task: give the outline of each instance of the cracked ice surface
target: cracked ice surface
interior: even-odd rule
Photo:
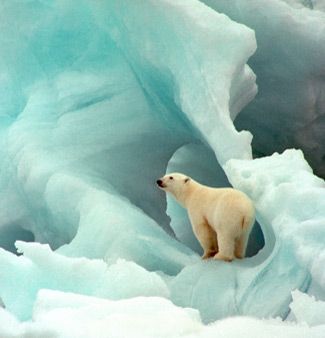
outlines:
[[[181,336],[210,337],[219,332],[234,334],[249,325],[248,335],[297,337],[297,332],[317,338],[324,330],[324,321],[312,317],[324,304],[306,295],[311,292],[320,299],[325,296],[324,182],[315,176],[300,151],[292,150],[253,160],[251,147],[252,135],[247,131],[237,132],[232,121],[239,116],[255,134],[258,116],[241,110],[252,100],[252,105],[270,101],[269,93],[260,91],[265,100],[258,99],[255,73],[259,74],[258,60],[261,29],[271,29],[280,5],[294,18],[298,10],[279,1],[270,1],[267,9],[255,2],[245,5],[238,1],[236,6],[220,1],[205,1],[211,8],[196,0],[52,1],[17,1],[1,1],[0,100],[0,235],[3,248],[0,252],[0,296],[6,308],[0,314],[0,333],[5,337],[83,336],[108,337],[112,332],[117,336],[151,336],[158,330],[161,337]],[[200,249],[192,233],[184,212],[155,187],[154,181],[169,169],[184,171],[207,183],[218,186],[231,185],[246,192],[255,201],[258,225],[250,242],[251,257],[230,263],[199,260]],[[266,10],[269,16],[264,27],[260,27],[249,15],[253,3],[260,13]],[[278,317],[286,318],[295,317],[296,324],[283,323],[279,320],[264,321],[246,317],[222,319],[229,316]],[[320,21],[321,12],[304,8],[303,14],[315,23]],[[304,28],[305,22],[291,26],[289,21],[286,32]],[[270,55],[270,73],[279,74]],[[302,308],[306,308],[306,319],[311,327],[304,326]],[[284,119],[295,120],[290,109]],[[312,68],[316,71],[322,64],[316,62]],[[14,240],[21,255],[15,255]],[[316,41],[325,38],[321,30]],[[303,43],[309,34],[299,35]],[[295,53],[288,44],[288,55]],[[71,325],[58,326],[63,320]],[[207,328],[203,324],[218,321]],[[297,124],[302,114],[302,109],[297,116]],[[262,48],[262,55],[269,53]]]

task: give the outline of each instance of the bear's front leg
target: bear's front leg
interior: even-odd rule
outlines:
[[[216,232],[212,229],[208,223],[208,222],[203,219],[197,220],[191,219],[191,217],[190,217],[194,233],[204,251],[203,256],[202,254],[202,259],[207,259],[215,256],[218,251],[218,247],[217,236]]]
[[[214,257],[217,253],[218,251],[214,249],[212,249],[208,251],[204,251],[203,255],[201,257],[203,260],[208,259]]]

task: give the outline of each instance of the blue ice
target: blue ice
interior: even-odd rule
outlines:
[[[204,324],[234,316],[286,319],[295,314],[297,325],[302,322],[303,314],[299,306],[306,303],[310,309],[307,317],[312,326],[323,325],[322,321],[309,319],[323,304],[309,298],[308,293],[323,300],[325,296],[324,180],[315,176],[302,151],[286,148],[301,146],[315,171],[323,174],[323,125],[321,115],[324,104],[323,56],[324,52],[324,13],[294,1],[227,1],[220,0],[74,1],[52,0],[34,1],[4,0],[0,5],[0,216],[0,293],[5,310],[0,310],[0,323],[8,321],[12,326],[11,336],[38,331],[41,337],[46,321],[52,331],[58,318],[69,318],[69,309],[74,308],[77,323],[93,328],[94,323],[85,319],[88,315],[96,321],[115,311],[120,316],[119,304],[129,304],[132,309],[141,306],[141,320],[157,325],[155,314],[161,305],[179,317],[179,332],[200,333]],[[200,260],[201,249],[192,231],[184,210],[155,187],[156,179],[169,171],[182,171],[211,186],[233,186],[246,192],[254,201],[257,212],[257,221],[250,239],[246,259],[230,263]],[[313,62],[307,63],[310,47],[314,51]],[[72,334],[78,325],[71,325],[64,334]],[[130,323],[140,315],[130,310]],[[297,46],[304,46],[301,58],[297,56]],[[256,320],[255,327],[267,325],[271,323]],[[319,34],[313,36],[311,26],[319,28]],[[277,22],[287,22],[281,31]],[[98,310],[97,300],[107,310]]]

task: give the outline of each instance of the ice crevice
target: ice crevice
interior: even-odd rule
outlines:
[[[0,310],[0,323],[11,322],[10,326],[0,325],[0,337],[19,337],[29,333],[41,338],[46,329],[49,335],[88,337],[105,337],[106,329],[122,334],[124,321],[137,333],[150,337],[162,319],[166,320],[160,337],[178,336],[207,337],[238,324],[238,331],[251,323],[252,335],[259,333],[259,326],[266,327],[279,337],[294,337],[297,331],[316,336],[324,329],[322,319],[313,320],[311,314],[324,307],[325,289],[325,254],[324,235],[325,185],[322,179],[314,175],[302,151],[280,146],[281,153],[265,151],[269,156],[253,159],[252,155],[264,149],[261,140],[257,110],[264,114],[275,107],[272,95],[281,96],[275,88],[267,92],[267,76],[281,77],[276,70],[279,60],[271,57],[265,44],[269,36],[276,36],[275,23],[282,18],[279,8],[285,11],[295,24],[285,26],[284,36],[298,36],[305,44],[308,38],[301,30],[312,23],[322,24],[323,12],[302,8],[308,20],[300,25],[301,9],[279,0],[268,1],[268,14],[257,1],[245,2],[179,0],[69,1],[54,0],[33,2],[5,1],[0,6],[0,42],[9,47],[0,53],[0,224],[0,296],[6,308]],[[248,194],[256,205],[257,219],[250,240],[246,259],[230,263],[200,260],[201,249],[191,230],[185,211],[155,187],[155,180],[168,171],[185,172],[205,184],[216,186],[233,186]],[[285,108],[285,97],[280,97],[281,112],[287,108],[291,117],[295,106],[291,99],[303,91],[302,81],[296,81],[289,96],[290,102]],[[267,18],[265,27],[260,26],[259,20],[251,17],[254,7]],[[315,56],[314,68],[306,65],[306,76],[321,67],[322,61]],[[279,56],[283,55],[285,38],[274,44]],[[295,324],[278,321],[258,319],[279,317],[283,319],[294,317]],[[269,138],[278,132],[275,119],[271,119]],[[314,49],[324,37],[321,33],[309,43]],[[296,68],[294,63],[284,77],[286,85]],[[303,111],[299,110],[297,123],[306,127]],[[308,308],[307,327],[303,324],[303,304]],[[321,139],[313,135],[310,140],[320,150]],[[323,80],[312,81],[316,91],[321,91]],[[303,107],[307,107],[313,99],[309,97],[300,98]],[[15,15],[19,30],[11,30],[11,19]],[[312,109],[319,119],[323,101],[319,97],[319,109]],[[248,130],[237,131],[234,124],[235,119]],[[270,66],[266,74],[261,70],[268,57]],[[288,44],[288,54],[295,54],[295,45]],[[314,166],[320,159],[309,154]],[[289,138],[299,137],[295,127]],[[15,240],[19,255],[13,254]],[[58,325],[62,320],[70,325]]]

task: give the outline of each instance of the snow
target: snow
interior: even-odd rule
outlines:
[[[38,294],[33,313],[33,320],[28,322],[20,323],[10,314],[0,309],[0,321],[7,324],[0,326],[1,337],[11,338],[26,337],[46,337],[69,338],[74,337],[83,338],[94,337],[98,338],[123,337],[169,337],[173,338],[182,337],[188,337],[211,338],[216,336],[226,338],[231,338],[238,335],[248,337],[257,336],[262,338],[283,337],[310,337],[319,338],[323,336],[324,325],[309,327],[305,324],[283,323],[280,319],[266,320],[259,320],[249,317],[237,317],[215,322],[207,326],[203,325],[198,312],[192,309],[182,308],[176,306],[168,300],[157,297],[139,297],[125,300],[115,301],[106,300],[98,298],[42,289]]]
[[[325,309],[325,302],[317,300],[313,296],[309,296],[295,289],[292,293],[293,300],[290,307],[295,318],[298,323],[306,323],[310,326],[324,325],[325,323],[324,313]]]
[[[325,293],[325,183],[312,172],[323,173],[324,16],[321,0],[311,2],[270,0],[251,1],[195,0],[100,1],[78,1],[50,0],[29,1],[5,0],[0,3],[0,243],[0,294],[4,307],[0,309],[0,337],[207,337],[323,337],[325,330],[323,317]],[[200,260],[201,249],[194,236],[185,212],[156,187],[155,180],[169,171],[185,172],[201,182],[213,186],[233,186],[246,192],[253,199],[257,212],[257,220],[249,242],[246,258],[230,263]],[[302,147],[304,152],[287,147]]]

